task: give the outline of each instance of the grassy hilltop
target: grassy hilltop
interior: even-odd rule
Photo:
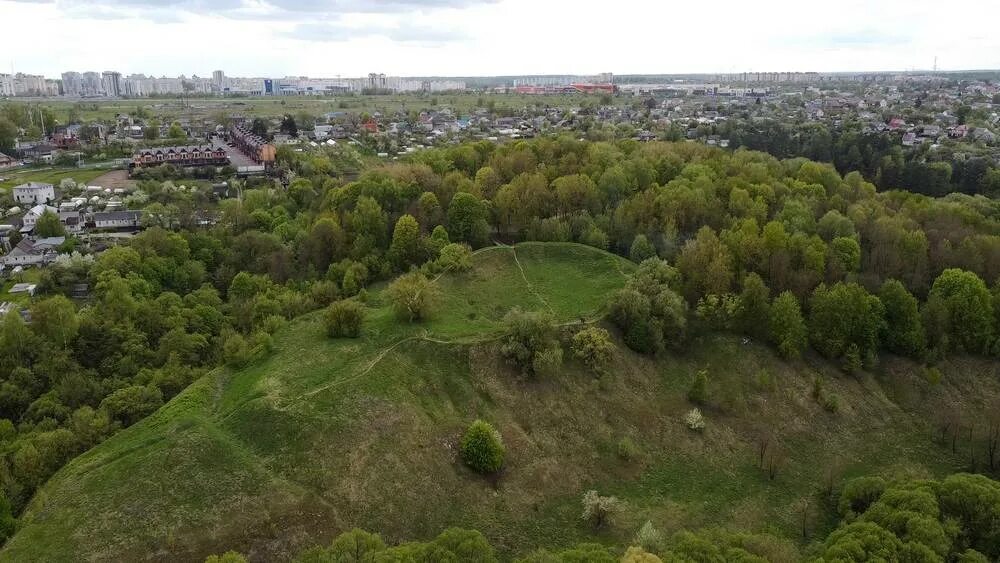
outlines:
[[[932,414],[943,405],[958,405],[971,414],[997,392],[997,365],[965,359],[942,365],[944,382],[934,387],[920,379],[918,366],[887,358],[882,373],[853,380],[819,359],[786,364],[764,345],[722,335],[696,340],[688,349],[656,358],[636,355],[620,344],[610,372],[598,378],[577,361],[566,361],[558,375],[540,380],[525,380],[501,359],[496,346],[502,316],[513,307],[552,311],[567,330],[599,319],[608,296],[623,284],[634,265],[611,254],[575,244],[527,243],[478,251],[472,272],[441,276],[442,301],[433,320],[411,325],[397,321],[378,290],[372,292],[363,338],[328,340],[318,313],[303,316],[278,333],[271,357],[240,372],[222,368],[199,380],[157,412],[72,461],[40,489],[23,517],[23,526],[0,553],[3,561],[155,560],[200,562],[206,554],[235,548],[259,560],[283,560],[354,525],[380,532],[389,540],[431,537],[451,524],[477,528],[508,558],[539,546],[558,546],[586,540],[626,541],[647,518],[666,531],[732,525],[786,536],[788,560],[796,560],[801,536],[794,505],[814,496],[827,475],[885,474],[940,475],[966,467],[968,453],[935,444]],[[496,482],[483,479],[458,462],[456,445],[461,432],[475,417],[490,420],[503,435],[508,451],[504,472]],[[580,520],[580,495],[591,488],[620,497],[629,508],[615,527],[596,538]],[[696,372],[704,368],[710,375],[706,432],[689,432],[680,419],[691,406],[685,397]],[[756,438],[768,430],[783,453],[773,481],[758,466]],[[838,399],[839,411],[830,413],[811,396],[817,376]],[[635,442],[636,452],[626,461],[617,450],[623,437]],[[820,507],[814,531],[826,533],[833,522]]]

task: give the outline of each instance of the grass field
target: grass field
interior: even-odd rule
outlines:
[[[66,122],[72,109],[85,121],[111,121],[119,114],[129,114],[141,107],[155,117],[168,120],[209,116],[219,112],[268,117],[278,117],[286,113],[304,112],[317,116],[330,112],[373,112],[417,111],[447,108],[466,116],[477,108],[492,102],[496,108],[506,108],[518,110],[527,106],[578,107],[588,103],[599,103],[600,97],[580,95],[537,95],[460,93],[414,94],[349,95],[330,97],[310,97],[208,98],[174,99],[94,100],[75,101],[54,99],[37,102],[53,111],[60,122]],[[632,103],[636,100],[626,95],[613,98],[613,103],[621,105]]]
[[[636,355],[619,345],[610,372],[598,378],[568,355],[561,373],[541,380],[524,379],[501,360],[496,343],[502,316],[513,307],[552,311],[567,330],[598,318],[609,294],[622,283],[633,265],[609,254],[579,245],[531,243],[478,251],[473,271],[439,279],[444,296],[437,317],[415,326],[396,320],[378,290],[372,291],[364,335],[358,340],[325,338],[318,313],[298,318],[277,334],[275,353],[259,364],[236,373],[224,368],[202,378],[152,416],[74,460],[41,489],[26,511],[21,529],[0,553],[0,561],[154,560],[199,562],[209,553],[237,549],[260,561],[283,560],[354,525],[380,532],[389,542],[430,537],[452,524],[480,529],[507,559],[540,546],[563,546],[581,541],[627,542],[647,518],[663,531],[733,527],[782,535],[788,560],[798,559],[802,543],[794,507],[801,499],[814,499],[828,467],[843,467],[843,474],[939,475],[966,467],[966,452],[953,452],[933,442],[932,413],[952,404],[973,416],[998,390],[998,365],[966,359],[944,365],[945,382],[930,387],[913,364],[887,358],[882,372],[854,380],[816,358],[786,364],[767,347],[724,335],[694,341],[686,349],[655,358]],[[478,416],[495,423],[509,450],[502,476],[494,483],[472,473],[458,461],[456,445],[463,429]],[[580,496],[590,488],[620,497],[628,507],[613,527],[595,536],[580,520]],[[697,370],[709,370],[711,399],[704,433],[689,432],[680,419],[691,407],[685,395]],[[774,481],[757,468],[756,437],[767,428],[784,454]],[[841,399],[839,413],[825,412],[809,393],[817,376]],[[830,529],[830,512],[820,509],[810,533],[817,538]],[[636,444],[636,454],[626,461],[617,454],[617,443],[626,436]]]
[[[108,170],[92,168],[41,168],[37,169],[25,169],[0,172],[0,190],[6,191],[13,187],[30,181],[48,183],[58,186],[63,179],[70,178],[79,183],[87,183],[108,172]]]

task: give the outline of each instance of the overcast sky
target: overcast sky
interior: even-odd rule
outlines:
[[[231,76],[363,76],[370,72],[414,76],[481,76],[516,74],[673,73],[766,71],[910,70],[931,68],[937,55],[940,70],[1000,68],[999,2],[992,0],[847,0],[820,3],[797,0],[615,0],[610,2],[549,0],[0,0],[0,64],[2,72],[19,71],[56,77],[65,70],[204,76],[219,68]]]

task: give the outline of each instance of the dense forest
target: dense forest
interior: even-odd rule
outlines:
[[[244,366],[269,353],[272,334],[292,317],[330,306],[331,334],[350,335],[337,323],[353,314],[344,300],[365,295],[367,286],[398,276],[419,287],[430,275],[460,265],[470,249],[522,240],[575,242],[616,252],[640,265],[628,284],[610,299],[608,317],[631,349],[653,355],[710,331],[726,331],[769,342],[786,358],[818,353],[851,374],[876,368],[885,353],[922,361],[932,375],[936,363],[952,355],[1000,355],[1000,204],[981,195],[880,191],[857,171],[841,176],[832,165],[744,150],[729,152],[692,143],[587,142],[564,136],[500,145],[484,142],[421,151],[400,162],[367,166],[347,147],[303,153],[279,150],[280,163],[290,179],[286,185],[261,179],[230,187],[237,197],[218,200],[209,185],[179,186],[170,181],[145,180],[139,185],[147,229],[129,243],[95,255],[70,254],[46,269],[27,325],[19,315],[6,315],[0,328],[0,481],[5,494],[3,526],[9,536],[32,493],[71,458],[148,415],[208,371],[219,365]],[[875,553],[886,559],[977,561],[973,548],[994,559],[999,553],[997,484],[958,475],[938,483],[874,483],[841,513],[848,522],[825,543],[829,559],[860,560]],[[536,322],[513,320],[527,335],[515,355],[528,362],[547,351]],[[647,548],[675,561],[703,547],[694,536]],[[90,283],[93,297],[81,305],[67,297],[78,283]],[[983,491],[984,513],[963,501],[965,487]],[[983,455],[985,471],[997,470],[995,436]],[[531,561],[603,561],[541,554]],[[740,550],[738,537],[703,548]],[[899,185],[928,174],[904,171]],[[457,533],[441,542],[477,543]],[[378,545],[377,537],[344,540]],[[414,321],[420,309],[403,309]],[[986,430],[998,433],[1000,420]]]

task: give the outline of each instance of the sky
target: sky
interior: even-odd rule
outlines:
[[[822,3],[797,0],[616,0],[609,2],[583,0],[0,0],[0,70],[59,76],[64,71],[115,70],[128,74],[208,76],[218,68],[230,76],[269,76],[358,77],[373,72],[405,76],[482,76],[539,74],[634,74],[717,73],[752,71],[866,71],[931,69],[936,56],[939,70],[1000,69],[1000,34],[994,30],[1000,15],[1000,2],[991,0],[843,0]]]

